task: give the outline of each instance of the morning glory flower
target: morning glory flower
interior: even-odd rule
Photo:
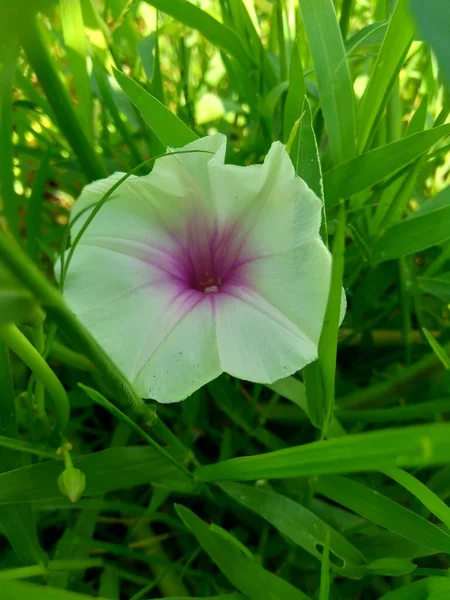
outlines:
[[[131,177],[121,184],[91,222],[76,248],[66,277],[64,294],[70,307],[133,384],[141,396],[166,403],[182,400],[223,372],[251,382],[270,383],[297,371],[315,359],[330,286],[331,255],[319,237],[321,202],[296,174],[284,146],[278,142],[273,143],[263,164],[243,167],[225,164],[226,138],[219,134],[200,139],[184,147],[182,154],[170,155],[157,160],[151,173],[142,177]],[[92,208],[124,174],[117,174],[85,186],[72,212],[73,236],[77,234]]]

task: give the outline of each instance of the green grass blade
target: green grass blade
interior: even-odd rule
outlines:
[[[364,485],[345,477],[339,476],[325,476],[318,479],[315,488],[318,493],[361,515],[370,521],[408,539],[439,551],[448,553],[450,549],[450,536],[447,532],[432,524],[422,517],[398,504],[390,499]]]
[[[441,345],[432,335],[426,328],[421,328],[429,344],[436,355],[447,370],[450,370],[450,356],[446,351]]]
[[[412,254],[442,243],[450,239],[450,187],[448,187],[431,201],[436,210],[426,210],[427,205],[412,216],[400,222],[389,229],[377,240],[372,251],[372,261],[376,263]]]
[[[180,505],[176,505],[177,513],[186,526],[194,535],[203,548],[231,583],[251,600],[308,600],[308,596],[281,578],[266,570],[255,561],[249,558],[231,542],[215,532],[203,521],[188,509]]]
[[[8,600],[31,597],[34,600],[92,600],[92,596],[47,586],[42,586],[34,584],[15,581],[2,581],[0,588],[0,600]],[[105,598],[97,597],[97,600],[108,600]],[[92,566],[98,566],[93,562]],[[70,570],[70,564],[66,567]]]
[[[293,129],[298,119],[302,117],[304,101],[305,100],[306,88],[303,73],[303,69],[301,61],[298,43],[296,39],[292,49],[289,73],[289,86],[285,101],[284,112],[283,137],[284,143],[287,143],[291,135]]]
[[[318,362],[321,384],[312,386],[317,393],[309,396],[307,387],[308,406],[313,422],[317,424],[325,436],[334,406],[335,374],[336,370],[337,340],[342,304],[342,288],[344,268],[345,238],[346,212],[342,202],[339,210],[338,221],[333,246],[333,257],[330,287],[326,311],[318,346]]]
[[[320,549],[326,546],[327,538],[330,550],[339,560],[330,563],[330,568],[335,572],[346,577],[359,579],[363,576],[365,560],[361,552],[344,537],[312,512],[300,504],[289,498],[263,487],[246,485],[234,482],[220,484],[220,488],[242,505],[253,511],[269,522],[294,543],[298,545],[320,561],[322,557]]]
[[[0,166],[0,215],[3,214],[11,231],[15,236],[19,238],[19,212],[18,199],[14,189],[14,178],[13,163],[14,159],[13,136],[13,104],[12,99],[14,75],[16,68],[16,63],[19,53],[19,46],[16,33],[6,30],[6,26],[3,22],[0,26],[0,53],[2,64],[0,70],[0,137],[1,143]],[[0,19],[6,19],[5,15],[0,15]]]
[[[305,385],[301,382],[293,377],[288,377],[266,386],[268,387],[280,395],[286,398],[298,406],[307,415],[309,415],[309,411],[307,401]],[[327,437],[340,437],[347,434],[336,418],[332,417],[328,425],[327,432]]]
[[[106,176],[106,171],[83,129],[74,109],[73,104],[67,90],[61,82],[55,62],[43,40],[37,24],[33,23],[28,28],[22,42],[29,61],[36,74],[48,100],[57,118],[59,127],[66,137],[79,161],[88,180],[92,181]]]
[[[99,89],[103,105],[103,110],[107,109],[118,131],[119,131],[128,147],[135,166],[143,161],[138,147],[121,115],[114,99],[112,90],[105,70],[98,57],[94,54],[93,59],[93,73]]]
[[[326,125],[329,142],[334,161],[337,165],[354,157],[356,153],[356,128],[353,90],[350,77],[345,50],[332,0],[317,0],[313,3],[308,0],[301,0],[300,5],[310,47],[319,91],[319,97]]]
[[[254,70],[255,66],[251,58],[245,49],[236,33],[216,20],[212,16],[186,0],[144,0],[149,4],[165,13],[170,15],[184,24],[197,30],[211,43],[224,51],[237,60],[240,65],[246,69]]]
[[[325,172],[324,177],[325,198],[328,207],[336,204],[339,198],[351,196],[391,176],[425,152],[444,137],[450,134],[450,123],[435,128],[417,133],[395,142],[369,151],[352,160]]]
[[[319,600],[329,600],[330,596],[330,536],[327,534],[325,543],[323,547],[322,562],[320,584]]]
[[[67,53],[68,62],[72,73],[74,86],[78,100],[78,113],[85,132],[89,140],[93,141],[93,100],[92,96],[89,76],[87,68],[87,47],[84,29],[83,17],[80,0],[60,0],[60,12],[65,46]]]
[[[444,464],[448,459],[450,448],[450,424],[436,424],[416,427],[395,428],[337,438],[326,441],[315,442],[255,456],[237,458],[198,468],[194,474],[200,481],[221,481],[232,480],[239,481],[263,479],[300,477],[312,475],[369,471],[394,467],[420,466]]]
[[[419,480],[409,473],[400,469],[391,469],[384,472],[390,477],[410,492],[433,514],[445,524],[446,528],[450,531],[450,509],[438,496]]]
[[[39,245],[38,241],[40,237],[40,230],[43,206],[46,184],[49,177],[51,151],[49,147],[45,153],[37,172],[28,204],[27,219],[27,245],[28,253],[34,262],[38,262],[39,256]]]
[[[409,13],[408,0],[398,0],[372,73],[358,108],[358,134],[359,140],[358,147],[360,153],[366,150],[370,144],[375,129],[382,114],[386,107],[391,91],[413,39],[415,31],[415,25]]]
[[[145,121],[165,146],[172,147],[180,147],[196,140],[198,136],[182,121],[158,100],[137,83],[119,71],[115,70],[114,72],[116,79],[123,90],[130,100],[139,110]]]

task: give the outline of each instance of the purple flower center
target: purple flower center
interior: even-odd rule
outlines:
[[[244,266],[248,261],[245,256],[245,245],[239,234],[239,228],[235,226],[209,226],[196,220],[188,224],[182,238],[178,238],[179,251],[176,255],[175,259],[178,278],[182,281],[186,289],[196,290],[205,294],[213,294],[225,291],[231,286],[244,284],[245,280]]]

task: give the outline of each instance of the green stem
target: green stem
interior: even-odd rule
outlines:
[[[41,380],[37,380],[35,386],[35,403],[38,410],[39,417],[45,413],[45,388]],[[42,324],[36,327],[34,333],[34,344],[36,349],[42,357],[45,347],[45,339],[44,332]]]
[[[63,431],[69,422],[70,414],[70,404],[65,390],[61,383],[54,373],[43,359],[37,350],[14,324],[5,324],[0,329],[0,336],[9,348],[13,350],[32,371],[37,379],[41,381],[53,399],[59,428]]]
[[[37,22],[29,24],[22,41],[29,63],[34,70],[50,105],[57,119],[60,128],[69,142],[83,169],[88,180],[92,181],[108,176],[106,171],[89,141],[74,109],[73,104],[67,91],[60,79],[58,72],[50,53],[43,40]]]
[[[283,0],[276,0],[276,7],[275,5],[276,15],[277,33],[279,54],[280,64],[280,69],[281,81],[286,81],[288,78],[286,50],[284,35],[283,16],[283,6],[282,4]]]
[[[88,568],[98,567],[102,567],[104,563],[102,559],[94,558],[95,559],[77,560],[60,560],[50,561],[47,567],[43,565],[35,565],[4,570],[0,572],[0,580],[6,581],[13,580],[19,580],[34,577],[41,575],[45,575],[54,571],[61,571],[84,570]]]
[[[344,41],[347,39],[349,27],[350,17],[352,13],[354,4],[354,0],[343,0],[339,24],[341,32],[342,37]]]

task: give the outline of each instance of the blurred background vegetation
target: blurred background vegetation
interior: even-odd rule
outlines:
[[[296,475],[257,485],[247,500],[241,483],[194,487],[142,442],[142,430],[135,432],[76,384],[81,383],[108,393],[108,386],[94,370],[90,359],[62,326],[54,336],[51,308],[38,298],[49,315],[43,327],[25,323],[23,331],[58,376],[69,395],[73,415],[67,432],[87,479],[86,496],[72,506],[55,487],[63,463],[53,460],[55,448],[47,421],[55,416],[51,403],[41,413],[32,411],[44,393],[24,363],[12,355],[13,388],[4,347],[0,359],[1,393],[5,395],[0,420],[0,518],[4,533],[0,540],[0,600],[31,597],[44,600],[95,597],[134,600],[163,597],[219,597],[230,599],[436,600],[450,597],[448,578],[450,543],[448,444],[434,440],[426,426],[446,421],[450,410],[449,347],[450,264],[449,125],[450,6],[447,0],[335,0],[208,0],[20,0],[0,5],[0,218],[2,229],[52,283],[54,265],[67,240],[70,210],[84,184],[118,170],[127,172],[177,143],[178,117],[200,137],[219,131],[229,136],[229,163],[250,164],[261,161],[273,140],[287,141],[296,170],[325,202],[327,227],[321,233],[334,243],[340,199],[346,203],[344,286],[349,307],[340,334],[336,376],[336,402],[329,428],[316,402],[313,370],[266,387],[222,377],[178,405],[157,407],[179,442],[173,453],[191,466],[303,445],[325,436],[377,432],[373,442],[367,442],[367,465],[351,467],[349,459],[366,456],[350,447],[341,455],[332,449],[318,468],[298,458]],[[390,428],[421,424],[399,442],[395,464],[413,467],[412,473],[385,467],[383,450],[397,447]],[[185,504],[214,527],[206,532],[172,502]],[[19,306],[0,294],[0,323]],[[10,276],[1,267],[0,292],[11,288]],[[422,447],[421,460],[409,459],[409,450]],[[161,442],[177,442],[154,428]]]

